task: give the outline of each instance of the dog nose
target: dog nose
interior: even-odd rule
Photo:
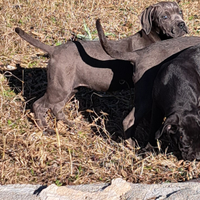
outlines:
[[[180,29],[184,29],[185,25],[185,23],[184,22],[180,22],[178,25],[178,26]]]

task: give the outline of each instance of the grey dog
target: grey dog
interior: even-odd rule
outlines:
[[[129,61],[115,60],[105,53],[98,41],[90,41],[68,42],[62,45],[53,47],[42,43],[29,35],[19,28],[15,28],[19,36],[31,44],[49,53],[51,58],[48,64],[48,84],[46,94],[36,101],[33,106],[34,113],[40,127],[44,127],[48,126],[44,117],[48,109],[51,109],[58,120],[69,122],[62,111],[65,104],[74,94],[79,86],[84,86],[98,91],[119,90],[128,87],[133,87],[132,75],[133,73],[133,68]],[[108,41],[112,48],[120,50],[124,52],[132,52],[133,50],[140,49],[158,41],[174,37],[178,37],[187,33],[187,28],[183,20],[182,13],[176,2],[161,2],[147,8],[141,15],[141,19],[142,29],[133,36],[117,41]]]
[[[200,37],[190,36],[192,37],[182,37],[160,41],[152,44],[146,48],[132,52],[121,52],[117,50],[112,48],[112,47],[109,43],[106,38],[99,20],[97,20],[96,24],[101,44],[104,50],[111,56],[117,59],[123,59],[132,63],[134,70],[132,78],[135,85],[134,90],[135,88],[135,97],[134,102],[135,106],[130,113],[124,120],[123,123],[125,134],[126,139],[134,137],[136,127],[142,119],[152,107],[152,94],[153,84],[157,74],[163,62],[173,59],[174,56],[176,56],[175,54],[189,47],[191,47],[199,43],[200,43]]]

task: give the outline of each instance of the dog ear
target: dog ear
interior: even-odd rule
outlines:
[[[161,128],[155,133],[155,138],[156,140],[160,138],[163,134],[164,133],[166,133],[170,130],[171,126],[170,124],[167,124],[165,125]]]
[[[164,133],[168,135],[176,134],[178,130],[179,126],[179,116],[177,114],[173,114],[166,118],[164,118],[165,120],[163,122],[162,126],[155,134],[155,139],[159,139]]]
[[[160,138],[164,133],[168,135],[175,134],[176,134],[177,130],[178,130],[178,126],[173,124],[165,124],[162,129],[163,130],[159,129],[155,134],[155,138],[156,140]]]
[[[141,13],[140,18],[141,23],[142,27],[142,28],[145,32],[147,35],[151,32],[152,24],[152,13],[154,9],[154,7],[152,6],[150,6],[147,8]]]

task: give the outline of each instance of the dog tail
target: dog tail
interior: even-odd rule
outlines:
[[[113,48],[109,43],[105,35],[102,27],[100,21],[100,19],[97,19],[96,23],[96,27],[97,29],[100,42],[103,48],[107,54],[116,59],[120,59],[128,61],[136,62],[137,58],[138,60],[139,54],[138,56],[139,51],[137,52],[138,51],[130,52],[121,52]]]
[[[53,46],[50,46],[43,43],[38,40],[37,40],[34,38],[33,38],[28,34],[18,27],[16,29],[15,27],[15,32],[23,39],[25,40],[32,45],[46,52],[51,55],[53,54],[54,48]]]

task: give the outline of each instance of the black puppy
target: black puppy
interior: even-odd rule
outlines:
[[[113,48],[108,42],[103,30],[101,24],[99,20],[97,20],[96,25],[99,36],[100,41],[103,48],[111,57],[118,59],[129,61],[132,63],[134,70],[132,78],[134,83],[135,89],[135,97],[134,102],[135,106],[132,110],[124,120],[123,125],[125,133],[125,139],[130,139],[128,138],[134,137],[136,127],[142,119],[146,113],[151,110],[152,100],[152,92],[154,81],[159,70],[163,63],[165,63],[169,60],[171,60],[178,55],[177,54],[186,49],[200,43],[200,37],[183,37],[172,39],[165,40],[160,42],[157,42],[143,49],[131,52],[122,52]]]
[[[179,38],[166,41],[158,42],[142,50],[129,53],[120,52],[114,49],[108,44],[100,23],[101,22],[97,21],[97,28],[101,44],[106,52],[113,57],[131,61],[135,67],[133,78],[135,85],[135,98],[134,100],[135,106],[128,116],[124,121],[128,121],[130,125],[125,134],[130,138],[135,136],[135,129],[142,118],[143,118],[152,110],[151,134],[150,135],[151,143],[155,143],[155,139],[157,139],[162,135],[168,135],[174,142],[180,151],[183,158],[186,159],[191,160],[195,159],[200,160],[200,118],[199,113],[200,101],[200,43],[198,40],[199,45],[192,47],[194,43],[192,44],[193,37],[188,37],[188,40],[191,46],[187,49],[188,45],[182,46],[186,41],[184,41],[187,37]],[[176,51],[176,47],[182,47]],[[200,39],[200,36],[195,39]],[[152,97],[152,90],[153,92],[153,100]],[[159,131],[159,129],[162,124],[162,127]]]
[[[195,159],[200,160],[200,44],[183,51],[173,59],[163,64],[155,79],[152,96],[153,96],[152,116],[151,131],[151,138],[159,139],[163,134],[170,138],[173,143],[177,146],[181,153],[183,159],[187,160],[191,160]]]

